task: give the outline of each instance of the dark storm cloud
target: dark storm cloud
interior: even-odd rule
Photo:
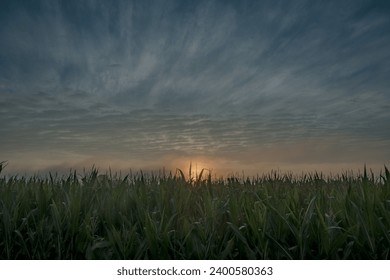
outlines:
[[[140,158],[151,158],[166,154],[223,156],[233,159],[243,151],[251,151],[280,143],[298,143],[304,139],[331,139],[335,156],[346,147],[354,146],[346,155],[352,154],[361,149],[354,139],[374,143],[383,153],[382,159],[390,158],[387,146],[390,141],[389,121],[390,87],[390,35],[389,4],[385,1],[2,1],[0,12],[0,150],[9,157],[29,151],[66,151],[74,155],[103,154],[114,157],[122,157],[127,154]]]

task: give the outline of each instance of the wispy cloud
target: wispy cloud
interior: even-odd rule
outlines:
[[[262,154],[267,161],[307,162],[362,161],[356,154],[364,150],[363,155],[368,158],[376,157],[381,163],[389,158],[390,133],[388,126],[390,119],[389,107],[390,37],[388,33],[390,21],[380,5],[365,1],[324,2],[296,1],[290,3],[270,1],[255,3],[251,1],[163,1],[115,1],[39,1],[4,5],[0,14],[0,153],[12,159],[15,155],[47,153],[45,158],[68,158],[84,162],[88,159],[112,158],[125,163],[128,156],[146,165],[169,158],[207,157],[243,164],[247,162],[255,163]]]

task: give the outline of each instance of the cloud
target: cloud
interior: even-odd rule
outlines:
[[[365,147],[380,161],[386,160],[377,151],[387,152],[390,135],[387,125],[390,119],[389,108],[389,35],[390,21],[378,7],[365,1],[345,1],[341,3],[302,1],[286,2],[263,1],[256,3],[249,1],[167,1],[161,2],[115,1],[38,1],[34,4],[18,2],[1,9],[0,24],[0,132],[0,152],[10,158],[27,154],[47,160],[65,158],[82,162],[111,158],[124,163],[129,156],[144,166],[173,157],[214,158],[214,162],[253,162],[264,152],[269,160],[276,153],[280,161],[313,162],[324,161],[353,159],[361,161],[353,155]],[[305,161],[293,152],[306,148]],[[323,147],[324,152],[315,152],[316,147]],[[319,141],[318,145],[301,143]],[[278,152],[278,145],[285,147]]]

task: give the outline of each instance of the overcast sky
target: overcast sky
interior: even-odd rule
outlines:
[[[221,1],[103,1],[83,0],[5,1],[0,3],[0,161],[8,160],[7,172],[40,172],[97,166],[103,171],[109,167],[123,170],[188,168],[190,161],[199,168],[209,168],[221,175],[231,172],[263,173],[273,169],[300,171],[317,170],[334,171],[363,168],[364,164],[377,170],[390,163],[390,1]]]

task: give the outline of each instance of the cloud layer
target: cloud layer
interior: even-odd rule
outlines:
[[[388,164],[390,156],[390,109],[390,64],[389,5],[380,1],[317,1],[262,1],[258,4],[251,1],[36,1],[3,1],[0,14],[0,153],[6,160],[28,169],[27,161],[40,162],[39,168],[72,163],[109,162],[143,167],[168,165],[167,161],[199,159],[215,164],[240,167],[262,166],[268,162],[281,166],[285,164],[362,164],[366,161],[378,165]]]

